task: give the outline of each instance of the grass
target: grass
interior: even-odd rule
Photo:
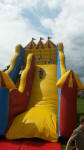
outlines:
[[[78,98],[77,103],[77,124],[79,124],[79,119],[81,114],[84,114],[84,99],[82,99]],[[66,139],[61,141],[62,150],[65,150],[66,145],[67,141]]]

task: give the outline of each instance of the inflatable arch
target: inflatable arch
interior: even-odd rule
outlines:
[[[3,135],[9,140],[25,138],[39,138],[48,141],[53,142],[57,142],[59,137],[69,137],[76,126],[77,104],[77,90],[84,89],[84,87],[82,83],[74,71],[70,70],[67,71],[65,65],[65,59],[64,54],[63,43],[58,43],[56,46],[49,38],[46,43],[43,43],[41,38],[37,44],[33,40],[24,48],[20,45],[16,45],[16,52],[11,62],[9,69],[4,72],[0,71],[0,135]]]

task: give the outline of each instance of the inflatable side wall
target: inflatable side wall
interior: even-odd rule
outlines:
[[[58,80],[57,84],[58,88],[59,106],[58,111],[58,117],[59,123],[58,121],[59,136],[65,137],[69,137],[74,129],[75,129],[76,125],[77,109],[77,90],[84,89],[84,87],[79,79],[76,74],[72,71],[70,71],[66,72],[65,63],[65,61],[63,49],[63,43],[59,43],[57,46],[57,72]]]
[[[29,97],[31,93],[32,85],[34,76],[35,68],[35,59],[33,55],[34,54],[30,54],[29,56],[28,54],[26,65],[24,71],[22,73],[20,80],[20,84],[18,90],[16,87],[14,83],[7,73],[3,72],[0,72],[0,125],[1,123],[0,128],[0,135],[4,135],[6,131],[11,124],[15,116],[16,116],[21,113],[25,111],[28,105]]]
[[[61,88],[61,95],[60,110],[60,117],[59,124],[60,132],[60,136],[65,137],[69,137],[74,129],[75,129],[76,125],[77,111],[77,90],[84,89],[84,87],[79,79],[76,74],[72,71],[68,71],[58,80],[57,84],[57,87]]]
[[[29,97],[31,93],[32,85],[34,76],[35,68],[35,59],[33,55],[31,53],[29,56],[28,54],[27,62],[26,66],[23,72],[22,73],[20,81],[20,84],[18,89],[13,89],[11,92],[10,90],[10,95],[9,110],[9,123],[12,121],[15,116],[25,111],[28,105]]]

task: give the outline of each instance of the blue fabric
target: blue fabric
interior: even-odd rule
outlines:
[[[57,79],[58,81],[61,77],[61,73],[60,60],[59,49],[57,44]],[[59,100],[58,105],[58,135],[60,136],[59,124],[60,114],[60,106],[61,92],[61,88],[58,88],[58,102]]]
[[[8,126],[8,121],[9,107],[9,92],[7,88],[2,87],[1,89],[0,87],[0,135],[3,135],[5,132]]]
[[[16,84],[19,78],[19,73],[21,69],[21,66],[24,65],[24,50],[22,46],[20,44],[20,53],[16,58],[14,67],[12,71],[10,71],[9,75],[11,79],[12,79],[15,84]]]

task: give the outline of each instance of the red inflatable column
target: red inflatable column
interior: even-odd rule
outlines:
[[[73,86],[71,87],[69,87],[69,79],[70,75],[69,75],[65,82],[61,91],[61,96],[60,111],[60,123],[59,121],[60,135],[63,137],[69,137],[71,134],[73,130],[76,126],[76,122],[77,106],[77,85],[74,77],[72,74],[72,80]]]

